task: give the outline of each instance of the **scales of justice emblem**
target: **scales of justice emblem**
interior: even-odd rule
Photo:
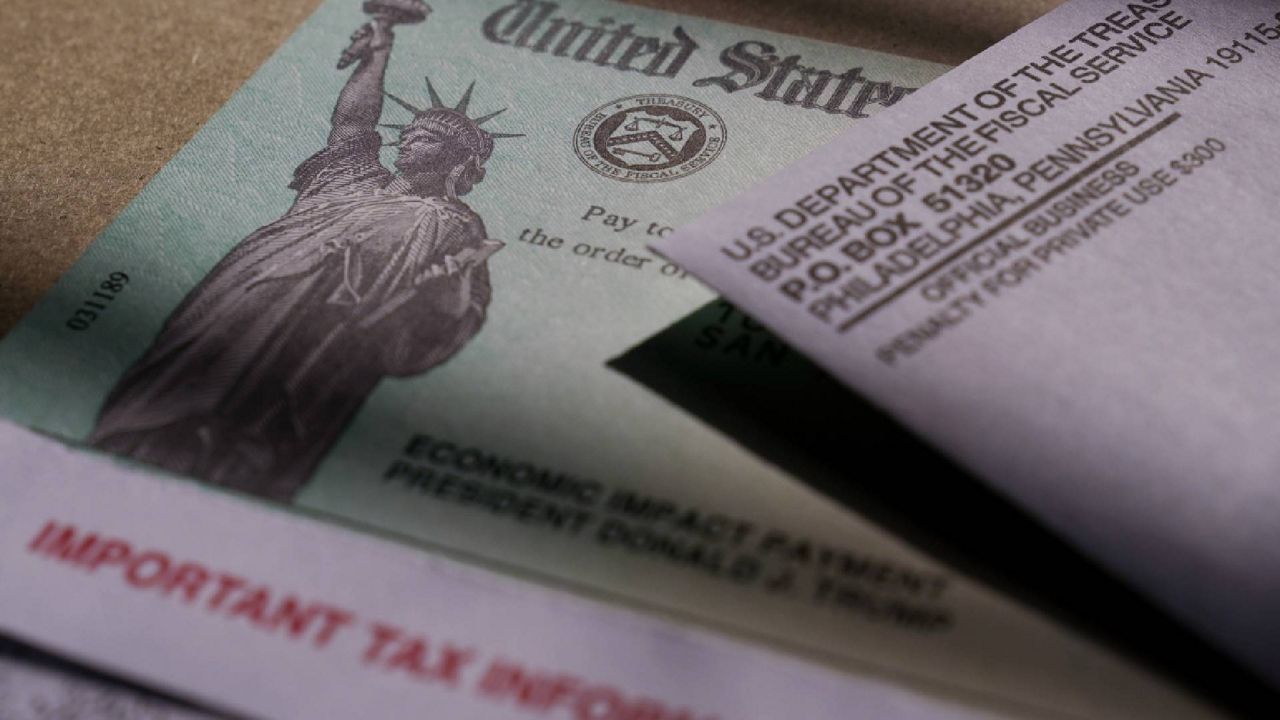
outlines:
[[[425,22],[432,10],[420,0],[368,0],[362,7],[372,19],[353,35],[337,67],[356,66],[336,102],[326,146],[299,165],[290,186],[298,195],[282,217],[245,237],[214,267],[171,314],[147,351],[125,372],[105,401],[88,442],[100,448],[209,482],[285,501],[300,489],[382,378],[419,376],[455,356],[482,328],[491,298],[488,258],[504,245],[487,237],[482,219],[461,198],[482,182],[496,139],[521,136],[490,132],[481,127],[503,110],[476,117],[468,115],[474,82],[453,106],[446,105],[428,80],[429,107],[419,108],[383,89],[395,26]],[[384,96],[412,114],[405,124],[381,124]],[[398,148],[393,170],[383,166],[378,155],[386,143]],[[395,142],[384,143],[379,127],[398,132]]]
[[[645,94],[620,99],[596,109],[582,121],[575,134],[575,150],[579,158],[593,171],[614,179],[632,182],[659,182],[684,177],[702,168],[718,156],[724,145],[726,134],[723,120],[707,105],[686,97],[660,94]]]
[[[692,141],[696,132],[702,129],[701,124],[671,116],[656,115],[649,109],[632,109],[623,112],[616,126],[603,138],[606,152],[625,163],[635,165],[643,164],[656,165],[679,158],[683,149]]]

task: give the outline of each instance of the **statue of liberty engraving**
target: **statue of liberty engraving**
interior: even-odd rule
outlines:
[[[395,25],[425,21],[431,10],[419,0],[369,0],[363,6],[373,19],[355,33],[338,66],[357,65],[336,102],[327,146],[299,165],[290,186],[298,195],[284,216],[252,233],[229,252],[174,310],[146,353],[124,374],[106,400],[89,440],[96,447],[210,482],[284,500],[299,490],[382,377],[418,376],[454,357],[483,326],[491,294],[487,258],[503,245],[487,238],[482,219],[459,199],[481,182],[496,138],[517,136],[486,132],[481,126],[502,111],[471,119],[467,113],[474,83],[453,107],[446,106],[428,80],[430,108],[419,109],[383,90]],[[414,114],[406,125],[383,125],[399,131],[394,173],[381,165],[379,124],[385,95]]]

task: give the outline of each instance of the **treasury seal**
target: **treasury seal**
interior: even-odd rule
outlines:
[[[594,110],[577,127],[574,140],[575,151],[580,160],[594,172],[617,180],[643,183],[669,181],[692,174],[712,162],[722,151],[727,135],[722,118],[707,105],[682,96],[647,94],[618,99]]]

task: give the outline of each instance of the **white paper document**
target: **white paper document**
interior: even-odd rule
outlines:
[[[165,720],[214,720],[210,715],[182,708],[159,699],[143,695],[126,687],[111,685],[77,675],[58,671],[35,663],[25,663],[0,654],[0,718],[7,720]]]
[[[885,681],[843,675],[685,627],[613,608],[321,523],[207,487],[150,476],[117,460],[80,452],[0,420],[0,588],[4,588],[0,629],[112,670],[235,712],[274,718],[542,718],[552,720],[727,720],[731,718],[912,719],[1007,717],[938,700]],[[0,671],[0,708],[3,704],[6,675]]]
[[[655,245],[863,393],[1061,531],[1274,683],[1280,683],[1280,385],[1280,247],[1275,226],[1280,219],[1280,3],[1262,0],[1224,2],[1075,0],[736,199]]]

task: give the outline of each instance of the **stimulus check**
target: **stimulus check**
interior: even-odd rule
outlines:
[[[888,668],[919,681],[1025,707],[1049,707],[1083,717],[1125,717],[1155,706],[1170,716],[1202,709],[1122,659],[970,580],[836,504],[605,364],[715,298],[678,265],[649,253],[647,245],[876,112],[900,104],[945,69],[937,65],[622,5],[588,2],[370,0],[331,0],[307,23],[160,173],[0,347],[0,412],[25,425],[167,472],[445,549],[474,560],[802,651],[847,669]],[[727,368],[770,366],[786,352],[738,316],[721,316],[699,349]],[[1114,678],[1103,693],[1092,680]]]
[[[1225,2],[1079,0],[1067,4],[880,116],[857,127],[759,186],[656,245],[837,375],[1069,536],[1275,683],[1280,683],[1280,519],[1279,391],[1274,380],[1280,348],[1276,284],[1280,119],[1280,3],[1261,0]]]

